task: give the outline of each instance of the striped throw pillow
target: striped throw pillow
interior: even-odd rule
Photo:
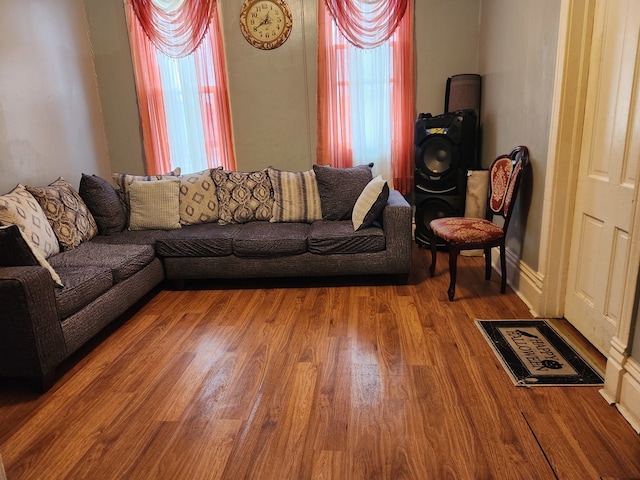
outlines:
[[[300,172],[281,171],[270,167],[268,171],[272,183],[274,195],[273,215],[270,222],[296,222],[311,223],[322,218],[321,204],[315,172],[311,170]]]
[[[370,181],[363,190],[357,200],[352,213],[352,221],[355,231],[372,226],[374,222],[378,219],[387,203],[389,195],[389,188],[387,182],[379,175]]]

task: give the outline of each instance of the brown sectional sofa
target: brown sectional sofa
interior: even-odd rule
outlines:
[[[12,260],[0,262],[0,376],[35,378],[45,391],[54,383],[56,367],[112,321],[121,315],[166,279],[178,282],[189,279],[353,275],[388,275],[393,281],[406,280],[411,267],[411,239],[412,208],[398,191],[389,190],[383,199],[382,211],[371,225],[355,230],[351,219],[320,219],[302,222],[255,221],[221,224],[217,222],[184,225],[175,229],[109,230],[108,221],[96,209],[106,198],[84,195],[85,203],[95,215],[100,233],[71,248],[49,256],[46,260],[65,287],[57,286],[48,269],[32,261],[28,266]],[[0,234],[0,244],[11,245]]]

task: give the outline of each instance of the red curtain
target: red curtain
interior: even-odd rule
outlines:
[[[407,5],[412,3],[408,0],[323,0],[326,6],[341,32],[349,42],[360,48],[375,48],[389,39],[403,19],[407,10]]]
[[[210,20],[216,7],[216,0],[130,0],[130,5],[143,30],[147,36],[161,52],[170,57],[183,57],[190,54],[199,46],[209,27]]]

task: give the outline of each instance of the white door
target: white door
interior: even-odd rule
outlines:
[[[593,345],[606,354],[620,318],[628,265],[629,235],[638,160],[640,155],[640,121],[638,77],[640,68],[638,45],[640,26],[640,2],[636,0],[598,0],[596,5],[585,114],[585,123],[578,176],[578,183],[569,262],[567,290],[565,301],[565,318],[577,328]]]

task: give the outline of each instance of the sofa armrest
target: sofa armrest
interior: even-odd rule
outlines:
[[[385,232],[387,250],[393,255],[395,263],[397,262],[398,272],[409,272],[411,268],[412,244],[412,225],[413,211],[411,206],[400,192],[396,190],[390,190],[389,198],[386,206],[383,212],[383,228]]]
[[[67,353],[61,326],[58,316],[54,290],[56,288],[48,271],[40,266],[0,267],[0,376],[15,376],[38,377],[44,381],[66,357]]]

